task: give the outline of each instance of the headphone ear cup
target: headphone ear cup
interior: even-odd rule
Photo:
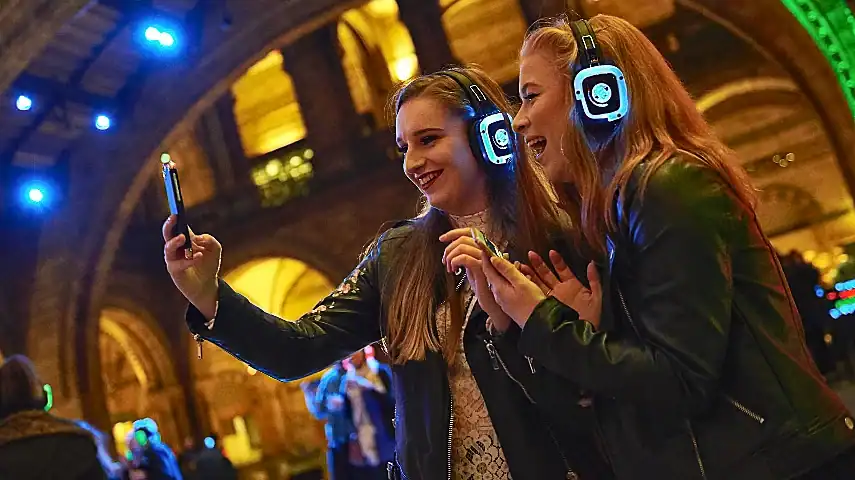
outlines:
[[[485,149],[480,135],[479,126],[481,119],[476,119],[470,122],[468,130],[468,138],[470,146],[474,156],[480,161],[489,164],[485,151]]]

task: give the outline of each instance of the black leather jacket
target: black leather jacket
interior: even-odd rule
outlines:
[[[261,310],[221,281],[217,314],[212,330],[207,328],[200,313],[191,306],[187,316],[188,325],[198,340],[208,340],[267,375],[280,380],[294,380],[321,370],[382,337],[385,314],[383,305],[385,279],[400,246],[414,227],[408,222],[389,230],[343,283],[311,311],[294,322],[284,321]],[[514,334],[493,339],[485,329],[486,314],[475,305],[463,337],[466,358],[482,393],[514,480],[541,480],[571,478],[607,480],[611,475],[597,448],[593,433],[592,409],[577,408],[578,391],[548,372],[533,373],[526,358],[517,351]],[[451,413],[451,399],[444,360],[439,353],[429,352],[424,360],[393,366],[393,391],[395,398],[396,442],[397,460],[404,477],[414,480],[438,480],[449,478]],[[533,405],[544,394],[543,405]],[[578,476],[567,475],[568,467]]]
[[[652,175],[642,198],[636,193],[642,166],[635,173],[624,203],[616,206],[621,228],[610,236],[609,276],[604,279],[604,315],[598,332],[553,297],[541,302],[528,320],[520,337],[519,349],[545,367],[573,381],[593,393],[600,434],[618,479],[789,479],[819,466],[855,443],[855,426],[849,413],[818,372],[806,348],[799,317],[772,248],[763,235],[752,211],[741,204],[717,174],[688,159],[672,158]]]

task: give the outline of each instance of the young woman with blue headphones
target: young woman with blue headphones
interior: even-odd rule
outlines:
[[[549,193],[548,182],[537,166],[518,154],[508,103],[499,86],[480,70],[462,67],[419,77],[403,85],[394,98],[396,133],[404,174],[424,195],[424,209],[419,215],[384,232],[367,250],[361,262],[336,290],[300,319],[290,322],[265,313],[218,279],[221,246],[210,234],[192,235],[194,257],[188,261],[182,254],[183,236],[171,237],[173,217],[163,225],[165,261],[174,282],[191,304],[186,320],[198,341],[209,340],[264,373],[281,380],[294,380],[320,370],[369,344],[382,340],[392,362],[396,418],[397,462],[389,467],[392,474],[411,479],[463,478],[533,480],[560,478],[607,478],[588,422],[562,424],[577,408],[578,390],[554,381],[542,388],[527,359],[517,351],[511,337],[495,338],[487,330],[488,317],[502,326],[510,322],[489,294],[480,264],[480,251],[469,233],[475,226],[505,250],[542,250],[552,243],[548,233],[562,230],[562,214]],[[521,377],[539,392],[552,390],[562,418],[552,420],[523,387]]]
[[[523,105],[513,123],[545,168],[585,239],[604,260],[602,281],[591,264],[589,285],[580,284],[555,252],[549,254],[556,273],[536,254],[531,254],[531,281],[501,257],[483,265],[496,300],[523,330],[518,345],[539,367],[566,378],[590,393],[599,434],[618,479],[785,479],[852,478],[855,467],[855,421],[818,372],[805,345],[799,317],[772,247],[759,227],[754,208],[754,191],[733,153],[716,138],[666,60],[640,31],[622,19],[601,15],[586,21],[570,22],[563,18],[541,23],[530,32],[522,48],[520,85]]]

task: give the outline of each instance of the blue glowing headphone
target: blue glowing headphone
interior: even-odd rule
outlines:
[[[614,65],[603,64],[603,58],[593,29],[586,20],[573,21],[570,26],[577,44],[578,52],[577,59],[578,63],[573,82],[575,99],[581,104],[584,114],[582,119],[591,122],[615,122],[625,117],[629,109],[629,105],[626,82],[622,71]]]
[[[470,119],[469,136],[470,145],[475,156],[483,159],[487,164],[502,165],[510,162],[514,159],[515,143],[515,136],[512,126],[512,119],[509,114],[500,110],[466,74],[456,70],[444,70],[436,73],[450,78],[460,85],[466,98],[474,111],[474,116]]]

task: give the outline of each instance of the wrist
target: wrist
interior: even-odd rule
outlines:
[[[492,336],[496,337],[501,336],[508,330],[513,320],[507,315],[502,313],[498,315],[490,315],[487,320],[486,325],[487,332]]]
[[[217,310],[219,294],[219,286],[218,281],[216,278],[213,283],[210,284],[200,292],[196,299],[191,302],[208,321],[213,320],[217,314]]]

